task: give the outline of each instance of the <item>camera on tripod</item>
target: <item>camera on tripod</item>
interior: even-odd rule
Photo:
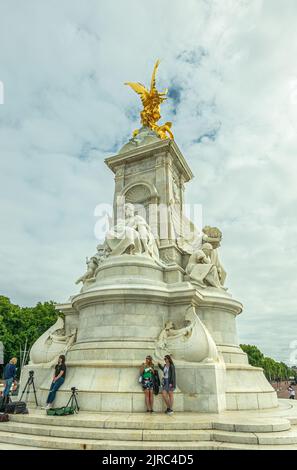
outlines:
[[[73,411],[77,413],[79,411],[79,407],[77,399],[78,391],[78,389],[74,386],[72,387],[71,388],[71,395],[66,406],[66,408],[70,406],[73,410]]]
[[[38,402],[37,399],[35,386],[34,381],[34,370],[30,370],[32,371],[29,371],[29,375],[26,383],[21,395],[20,401],[22,401],[22,398],[25,392],[26,392],[26,397],[25,401],[27,402],[29,397],[29,393],[31,392],[31,387],[32,385],[35,399],[36,406],[38,406]]]
[[[30,372],[29,370],[28,382],[30,386],[34,381],[34,371],[32,370]]]

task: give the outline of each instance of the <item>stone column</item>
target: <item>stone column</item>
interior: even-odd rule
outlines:
[[[119,202],[118,198],[121,193],[121,192],[125,185],[125,164],[122,164],[117,167],[114,179],[115,183],[114,199],[113,206],[113,214],[114,222],[115,224],[118,216],[118,206]]]

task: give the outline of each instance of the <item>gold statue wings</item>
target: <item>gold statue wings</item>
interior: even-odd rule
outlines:
[[[165,101],[167,93],[167,89],[163,92],[158,92],[156,85],[156,73],[160,62],[161,61],[157,60],[154,67],[151,80],[150,90],[140,83],[126,82],[125,84],[130,86],[137,94],[139,94],[143,105],[143,109],[140,114],[141,118],[141,122],[143,126],[148,127],[155,131],[160,138],[163,139],[169,138],[174,139],[173,134],[171,130],[172,122],[167,122],[159,127],[156,123],[161,117],[160,111],[160,107],[161,103]],[[140,130],[135,130],[133,136],[137,135]]]

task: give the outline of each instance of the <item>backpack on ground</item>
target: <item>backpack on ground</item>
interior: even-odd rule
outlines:
[[[16,401],[8,403],[5,407],[5,413],[12,414],[28,414],[28,411],[26,403],[21,401]]]
[[[74,414],[74,408],[70,406],[63,406],[65,407],[55,408],[49,408],[47,411],[47,415],[52,416],[63,416],[70,415]]]
[[[6,413],[0,413],[0,423],[3,422],[8,422],[9,420],[9,415]]]
[[[0,412],[5,412],[5,408],[7,404],[11,403],[11,400],[9,396],[2,396],[0,399]]]

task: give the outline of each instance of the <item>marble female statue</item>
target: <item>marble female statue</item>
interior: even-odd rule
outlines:
[[[135,210],[133,204],[127,203],[129,204],[125,204],[125,219],[120,219],[116,225],[106,234],[106,243],[110,251],[110,256],[115,256],[123,254],[144,254],[149,256],[156,260],[159,260],[159,252],[157,244],[153,234],[145,219],[139,215],[135,215]]]

